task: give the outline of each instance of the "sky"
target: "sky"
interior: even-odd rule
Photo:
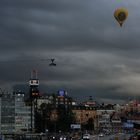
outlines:
[[[101,102],[116,103],[121,103],[131,99],[140,99],[140,27],[140,13],[139,15],[140,4],[140,0],[59,0],[1,0],[0,3],[0,81],[0,88],[3,90],[14,90],[24,88],[28,89],[28,82],[30,78],[30,72],[35,68],[38,72],[38,77],[40,81],[40,85],[39,86],[40,92],[52,93],[57,91],[63,89],[71,96],[78,100],[84,100],[91,96],[96,100]],[[121,28],[113,16],[115,9],[122,7],[128,9],[128,17]],[[56,67],[50,67],[48,66],[50,58],[55,58]]]

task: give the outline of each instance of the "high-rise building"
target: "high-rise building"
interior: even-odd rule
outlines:
[[[15,129],[15,98],[13,94],[6,93],[8,94],[3,94],[1,97],[1,107],[0,105],[1,110],[0,108],[1,114],[0,112],[1,116],[1,120],[0,124],[1,122],[0,128],[1,126],[1,133],[13,133]]]
[[[23,131],[28,131],[30,129],[31,123],[31,107],[26,105],[24,99],[24,93],[20,91],[12,93],[7,93],[3,94],[0,98],[0,133],[5,134],[17,133]],[[34,121],[34,116],[33,119]]]
[[[31,77],[29,81],[30,90],[29,91],[30,97],[29,97],[31,108],[31,126],[30,124],[31,131],[34,131],[36,129],[37,125],[36,125],[38,120],[37,119],[37,115],[36,117],[37,111],[37,100],[39,96],[40,96],[38,87],[39,85],[39,80],[37,74],[37,70],[33,70],[31,73]]]
[[[16,92],[15,95],[15,132],[26,131],[28,131],[30,129],[31,123],[31,116],[30,118],[31,114],[31,108],[30,106],[26,106],[24,99],[25,94],[22,92]]]

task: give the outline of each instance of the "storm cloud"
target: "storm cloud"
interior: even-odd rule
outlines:
[[[19,85],[28,85],[28,81],[30,78],[30,71],[34,69],[38,70],[38,77],[40,81],[40,91],[45,92],[55,92],[60,89],[67,90],[69,95],[81,100],[91,95],[95,99],[100,101],[117,102],[123,101],[129,98],[140,98],[140,60],[140,45],[140,27],[139,29],[140,21],[140,16],[139,12],[140,6],[140,1],[138,0],[133,1],[129,0],[114,1],[110,0],[43,0],[5,0],[0,2],[0,80],[1,88],[6,89],[11,89],[19,87]],[[114,10],[119,7],[124,7],[128,9],[129,15],[122,28],[121,29],[113,16]],[[49,61],[41,61],[49,58],[55,58],[57,65],[55,68],[48,67]]]

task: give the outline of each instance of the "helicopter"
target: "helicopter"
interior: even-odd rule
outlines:
[[[49,66],[56,66],[56,63],[54,63],[55,58],[54,60],[54,58],[49,60],[51,60],[51,64],[50,62]]]
[[[28,59],[30,60],[26,59],[18,60],[20,59],[16,60],[11,61],[13,60],[9,61],[10,60],[0,61],[0,63],[16,62],[24,62],[37,61],[44,61],[42,62],[46,61],[50,61],[52,62],[48,65],[51,66],[56,66],[56,63],[54,63],[55,59],[53,58],[49,59],[44,59],[32,60]]]

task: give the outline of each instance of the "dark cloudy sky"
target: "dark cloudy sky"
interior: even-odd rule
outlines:
[[[64,89],[68,91],[68,94],[78,99],[85,99],[90,95],[92,95],[94,99],[107,102],[121,102],[130,98],[140,98],[140,9],[140,0],[1,0],[0,3],[0,88],[8,90],[21,85],[28,85],[28,81],[30,78],[30,72],[33,68],[38,70],[38,76],[40,80],[40,91],[54,92],[60,89]],[[121,29],[113,16],[115,9],[120,7],[124,7],[128,9],[129,15],[122,28]],[[49,61],[41,61],[41,59],[46,59],[49,58],[56,58],[57,67],[54,68],[48,67]]]

